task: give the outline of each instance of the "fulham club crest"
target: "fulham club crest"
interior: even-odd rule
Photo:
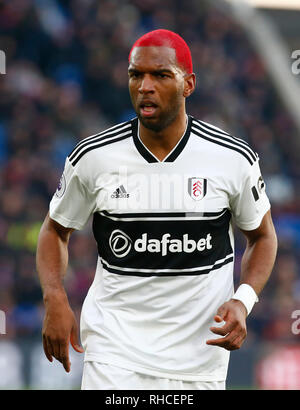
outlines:
[[[192,199],[196,200],[197,201],[203,199],[206,194],[207,190],[207,179],[195,177],[193,177],[188,179],[188,192]]]

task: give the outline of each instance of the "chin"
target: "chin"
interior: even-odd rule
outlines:
[[[169,126],[174,120],[173,116],[169,116],[169,117],[164,119],[154,118],[145,118],[141,116],[138,113],[138,118],[145,128],[155,132],[159,132],[163,130]]]
[[[140,121],[143,125],[146,128],[156,132],[160,131],[165,128],[162,123],[162,122],[154,118],[145,118],[139,115],[138,116],[138,117]]]

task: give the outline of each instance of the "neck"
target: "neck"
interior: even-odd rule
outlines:
[[[152,152],[155,157],[161,161],[169,154],[176,145],[183,135],[186,129],[187,123],[187,116],[185,110],[182,110],[173,122],[161,131],[154,131],[147,128],[140,122],[140,128],[139,130],[140,138],[144,145]]]

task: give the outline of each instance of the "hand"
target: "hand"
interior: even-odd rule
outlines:
[[[243,303],[238,300],[231,299],[230,301],[226,302],[218,309],[217,314],[214,318],[215,321],[219,323],[225,321],[224,325],[220,327],[211,327],[210,329],[213,333],[224,336],[220,338],[207,340],[206,343],[209,345],[219,346],[224,348],[229,351],[239,349],[242,345],[247,335],[246,324],[247,311]]]
[[[69,358],[69,345],[70,341],[74,350],[80,353],[84,352],[83,348],[80,345],[78,339],[78,328],[75,316],[68,303],[65,299],[57,299],[47,303],[45,316],[42,333],[43,341],[43,346],[46,357],[51,362],[53,361],[53,357],[62,363],[66,372],[70,372],[71,364]]]

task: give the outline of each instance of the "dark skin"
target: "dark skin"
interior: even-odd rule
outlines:
[[[70,235],[74,230],[62,226],[50,218],[48,213],[42,226],[39,236],[37,251],[37,268],[42,288],[45,308],[45,315],[42,332],[43,346],[45,354],[49,361],[52,362],[54,357],[62,363],[65,370],[69,373],[71,364],[69,358],[69,344],[71,344],[75,351],[82,353],[83,349],[80,345],[78,337],[78,326],[73,312],[69,304],[67,295],[64,288],[63,281],[68,265],[68,246]]]
[[[175,51],[167,47],[139,47],[134,49],[132,53],[128,71],[129,75],[129,91],[132,103],[135,110],[140,121],[140,137],[145,146],[161,161],[165,158],[178,142],[184,133],[186,126],[186,115],[185,104],[186,98],[190,96],[195,88],[195,74],[188,74],[177,64]],[[154,111],[151,116],[145,114],[142,108],[145,103],[154,104]]]
[[[242,259],[240,279],[240,283],[250,284],[258,296],[260,294],[268,280],[274,265],[277,251],[277,238],[270,211],[268,211],[263,218],[261,224],[257,229],[250,231],[241,230],[247,239],[246,248]],[[207,344],[223,347],[228,350],[235,350],[241,347],[247,335],[246,321],[247,313],[246,309],[242,302],[232,299],[223,304],[218,310],[214,320],[218,323],[225,321],[225,324],[221,327],[213,327],[209,329],[214,333],[223,337],[206,341]]]
[[[167,156],[181,138],[186,128],[186,117],[185,102],[195,89],[195,75],[186,73],[183,68],[178,65],[174,50],[167,47],[139,47],[133,51],[129,66],[129,90],[133,106],[140,120],[140,138],[150,151],[161,161]],[[84,352],[78,340],[78,328],[74,313],[70,307],[63,283],[68,264],[68,247],[69,239],[73,229],[63,227],[47,215],[44,222],[39,235],[37,251],[37,268],[43,292],[45,308],[45,316],[42,334],[45,354],[50,362],[55,358],[61,362],[66,371],[70,372],[69,343],[78,352]],[[243,256],[241,270],[241,283],[246,283],[253,287],[258,296],[262,291],[271,273],[274,264],[277,248],[277,241],[270,211],[264,217],[259,227],[252,231],[242,231],[247,239],[247,245]],[[209,330],[222,337],[206,341],[207,344],[221,347],[230,350],[239,349],[246,337],[246,308],[242,302],[231,299],[220,306],[214,318],[217,323],[224,320],[225,324],[221,327],[213,327]]]

